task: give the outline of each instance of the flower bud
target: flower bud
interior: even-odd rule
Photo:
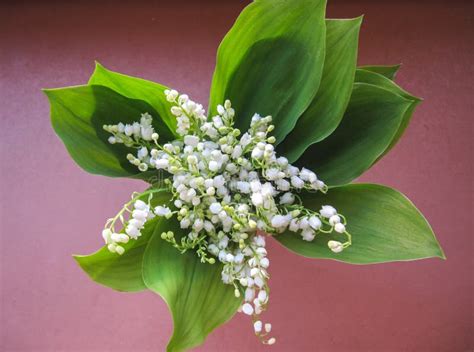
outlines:
[[[268,268],[270,263],[268,258],[264,257],[266,258],[262,258],[260,261],[260,265],[264,268],[266,268],[264,269]]]
[[[171,109],[171,113],[176,116],[181,116],[183,112],[182,109],[176,106],[173,106]]]
[[[331,226],[335,226],[337,224],[341,222],[341,218],[337,215],[334,215],[329,218],[329,222]]]
[[[258,321],[254,322],[254,330],[256,334],[260,333],[262,330],[262,323],[259,319]]]
[[[250,275],[253,277],[257,276],[259,274],[260,270],[257,268],[252,268],[250,271]]]
[[[219,115],[223,115],[225,112],[225,110],[223,106],[219,104],[217,107],[217,111]]]
[[[337,223],[334,227],[334,230],[339,233],[344,233],[346,229],[345,230],[345,225],[341,223]]]
[[[328,247],[335,253],[339,253],[343,250],[343,246],[341,242],[337,241],[334,241],[332,240],[328,242]]]
[[[121,246],[117,245],[115,249],[116,253],[119,253],[117,254],[122,255],[124,253],[125,249]]]
[[[102,231],[102,236],[106,244],[110,242],[112,234],[112,231],[111,230],[107,228]]]
[[[258,293],[258,300],[263,303],[265,303],[267,301],[268,297],[268,295],[266,291],[262,290]]]
[[[329,218],[332,216],[337,214],[337,212],[335,208],[331,206],[327,205],[323,205],[320,211],[321,216],[326,217],[324,218]]]
[[[111,235],[111,239],[115,242],[123,243],[127,243],[129,241],[129,237],[127,235],[118,233],[114,233]]]
[[[134,208],[137,209],[142,210],[146,210],[148,209],[148,205],[143,201],[139,199],[134,202]]]
[[[249,220],[248,224],[251,229],[255,229],[257,225],[257,223],[253,220]]]

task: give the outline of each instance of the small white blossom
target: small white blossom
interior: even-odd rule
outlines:
[[[141,200],[136,200],[134,203],[134,208],[136,209],[145,211],[149,209],[149,208],[148,204]]]
[[[260,260],[260,264],[263,268],[267,269],[265,268],[268,268],[270,263],[268,258],[263,258]]]
[[[168,159],[163,159],[165,158],[156,160],[155,165],[156,168],[159,169],[164,169],[168,168],[169,164],[169,163]]]
[[[292,220],[291,215],[287,214],[288,215],[276,215],[272,217],[271,224],[272,226],[278,229],[281,228],[286,228],[289,224],[291,220]]]
[[[258,300],[263,303],[267,302],[268,298],[268,295],[266,291],[262,290],[260,290],[258,296]]]
[[[280,199],[280,204],[284,205],[287,204],[293,204],[295,200],[295,197],[293,193],[288,192],[284,194],[283,195]]]
[[[125,231],[130,237],[135,238],[139,237],[141,234],[137,227],[131,226],[127,226]]]
[[[300,178],[297,176],[292,176],[291,179],[291,185],[296,188],[299,189],[303,188],[304,184],[304,181]]]
[[[337,215],[332,215],[329,219],[329,223],[331,226],[335,226],[337,224],[341,222],[341,218]]]
[[[253,193],[251,197],[252,203],[253,203],[255,207],[261,207],[263,205],[264,201],[263,197],[261,193]]]
[[[102,236],[104,240],[105,243],[107,244],[111,242],[112,231],[111,230],[107,228],[102,231]]]
[[[217,214],[221,211],[222,207],[220,203],[215,202],[210,205],[209,209],[213,214]]]
[[[315,230],[319,230],[321,228],[322,224],[321,220],[317,217],[315,216],[311,216],[308,221],[309,221],[309,225]]]
[[[121,245],[116,245],[115,248],[115,252],[120,255],[122,255],[125,251],[124,247],[120,246]]]
[[[191,146],[196,147],[199,141],[199,137],[192,135],[186,135],[184,138],[184,143],[187,145]]]
[[[341,223],[337,223],[336,225],[335,223],[334,230],[339,233],[344,233],[346,229],[345,230],[345,225]]]
[[[289,225],[289,230],[293,232],[297,232],[300,228],[299,226],[299,222],[298,219],[292,219]]]
[[[326,217],[324,218],[329,218],[332,216],[337,214],[337,212],[335,208],[331,206],[327,205],[323,205],[320,211],[321,216]]]
[[[171,209],[170,209],[167,207],[162,206],[158,206],[156,207],[155,207],[154,211],[157,216],[161,216],[168,217],[171,213]]]
[[[242,307],[242,311],[246,314],[248,315],[252,315],[254,311],[254,308],[249,303],[245,303]]]
[[[171,102],[175,101],[179,94],[178,93],[176,90],[170,90],[168,89],[164,91],[165,95],[166,95],[166,99],[170,102]]]
[[[254,323],[254,330],[256,333],[260,333],[262,330],[262,322],[259,320]]]
[[[214,160],[211,160],[209,163],[209,170],[213,172],[215,172],[219,170],[220,166],[218,162]]]
[[[310,241],[314,240],[315,236],[315,232],[311,229],[306,229],[301,232],[302,239],[306,241]]]
[[[253,300],[255,296],[255,290],[253,288],[249,287],[245,290],[245,301],[249,302]],[[247,284],[248,284],[248,280],[246,279]]]

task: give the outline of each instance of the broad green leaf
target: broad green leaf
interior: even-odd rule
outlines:
[[[275,128],[274,135],[279,143],[292,130],[298,118],[307,108],[316,94],[321,78],[325,53],[325,41],[326,33],[324,16],[326,0],[302,0],[296,1],[274,0],[259,0],[253,2],[244,9],[231,29],[224,38],[218,49],[216,66],[211,87],[209,109],[211,115],[215,114],[217,105],[223,103],[225,99],[230,99],[236,111],[236,127],[246,131],[249,127],[251,118],[255,113],[273,116]]]
[[[426,220],[409,199],[399,192],[388,187],[372,184],[353,184],[330,189],[326,195],[319,193],[311,193],[303,195],[303,204],[310,209],[319,210],[322,205],[330,204],[347,218],[347,230],[352,236],[352,245],[340,253],[336,254],[330,251],[326,244],[329,240],[342,238],[331,234],[318,234],[313,242],[304,241],[298,234],[288,232],[275,237],[280,243],[295,253],[312,258],[319,258],[332,259],[353,264],[367,264],[420,259],[433,257],[446,258],[430,226]]]
[[[357,67],[360,69],[373,72],[382,75],[391,80],[394,80],[396,75],[398,71],[401,66],[401,64],[397,64],[399,65],[368,65]]]
[[[341,185],[348,183],[360,175],[371,166],[374,162],[388,147],[398,129],[407,109],[412,102],[388,90],[373,85],[362,83],[356,83],[346,112],[340,124],[334,132],[324,140],[309,147],[298,161],[297,165],[306,167],[315,171],[320,178],[329,186]]]
[[[136,240],[131,240],[122,246],[125,248],[124,254],[120,255],[110,252],[105,246],[96,252],[89,255],[76,255],[73,257],[93,281],[119,291],[138,291],[146,289],[146,285],[143,281],[142,272],[142,262],[145,249],[155,229],[155,227],[160,220],[157,218],[148,221],[142,231],[142,235]],[[170,200],[170,195],[167,191],[160,193],[155,193],[152,200],[152,205],[166,204]]]
[[[356,71],[355,82],[366,83],[374,85],[389,90],[394,93],[399,95],[402,97],[411,101],[410,105],[406,111],[397,132],[393,138],[391,142],[384,152],[377,160],[381,158],[392,149],[402,136],[410,121],[416,106],[423,100],[419,98],[412,95],[404,90],[392,81],[386,77],[380,74],[368,71],[364,69],[357,69]]]
[[[139,121],[142,113],[148,112],[154,117],[153,124],[156,130],[161,131],[160,140],[165,141],[170,140],[173,136],[161,120],[157,118],[158,114],[150,105],[143,101],[127,98],[104,86],[90,85],[45,90],[51,105],[51,117],[53,128],[64,143],[68,151],[77,164],[90,173],[114,177],[127,177],[147,179],[152,173],[142,173],[126,159],[126,155],[134,150],[121,144],[111,144],[107,141],[110,134],[102,129],[104,124],[131,123]]]
[[[318,91],[310,106],[299,118],[294,128],[278,146],[277,150],[288,158],[290,162],[297,160],[307,147],[325,138],[333,132],[340,122],[349,101],[352,90],[356,65],[359,29],[362,21],[362,17],[349,20],[326,20],[326,53],[321,83]]]
[[[157,227],[153,236],[145,252],[143,264],[143,278],[148,288],[161,296],[166,302],[172,314],[174,323],[174,331],[167,348],[168,352],[185,350],[194,347],[203,343],[207,335],[217,327],[230,319],[235,313],[239,306],[241,301],[234,296],[233,286],[224,284],[221,279],[222,264],[205,264],[201,263],[195,252],[191,251],[182,254],[170,244],[161,239],[161,231],[173,230],[176,236],[183,231],[174,220],[163,224],[163,228]]]
[[[170,110],[172,105],[165,99],[164,90],[169,88],[154,82],[118,73],[107,69],[97,61],[95,70],[89,81],[88,85],[100,85],[105,86],[128,98],[143,100],[153,107],[158,114],[157,118],[161,118],[165,123],[171,132],[175,134],[176,126],[176,118],[171,114]],[[156,131],[159,133],[162,131]]]
[[[123,246],[125,249],[125,253],[121,255],[115,253],[111,253],[105,246],[96,252],[86,256],[74,255],[75,259],[81,267],[89,276],[93,281],[119,291],[140,291],[147,288],[142,279],[142,260],[145,249],[157,223],[158,219],[149,220],[142,231],[142,235],[136,240],[131,240]]]

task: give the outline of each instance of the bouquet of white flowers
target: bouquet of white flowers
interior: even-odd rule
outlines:
[[[93,280],[120,291],[153,290],[166,301],[173,316],[175,329],[168,346],[169,351],[183,350],[200,344],[213,329],[227,321],[237,310],[251,316],[255,334],[265,344],[275,344],[271,324],[260,318],[270,302],[269,257],[265,245],[269,237],[298,254],[313,258],[328,258],[355,264],[363,264],[444,256],[428,223],[411,202],[397,191],[380,185],[348,184],[370,167],[394,146],[406,128],[419,99],[404,91],[392,81],[399,66],[368,66],[356,68],[358,34],[362,19],[325,20],[325,0],[257,0],[244,10],[219,47],[208,112],[186,95],[159,84],[109,71],[99,64],[87,85],[45,91],[51,102],[53,126],[75,161],[86,171],[107,176],[141,178],[150,184],[144,192],[134,193],[115,216],[107,220],[102,235],[106,245],[95,254],[74,257]]]

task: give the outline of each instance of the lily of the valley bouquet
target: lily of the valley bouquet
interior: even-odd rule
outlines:
[[[427,221],[407,198],[392,188],[373,184],[349,184],[388,152],[402,135],[419,100],[392,82],[398,66],[367,66],[356,68],[358,34],[362,19],[325,20],[325,0],[258,0],[246,7],[220,45],[210,93],[209,111],[186,95],[163,85],[113,72],[98,64],[87,85],[45,91],[50,100],[53,126],[74,160],[86,171],[107,176],[138,178],[148,182],[147,190],[133,195],[106,223],[102,232],[104,247],[91,255],[75,257],[80,266],[94,281],[120,291],[153,290],[166,301],[173,317],[174,332],[168,346],[168,351],[181,351],[201,344],[210,332],[239,312],[248,315],[254,333],[265,344],[275,343],[270,324],[262,315],[270,303],[270,257],[265,244],[273,239],[297,254],[312,258],[327,258],[354,264],[365,264],[444,256]]]

